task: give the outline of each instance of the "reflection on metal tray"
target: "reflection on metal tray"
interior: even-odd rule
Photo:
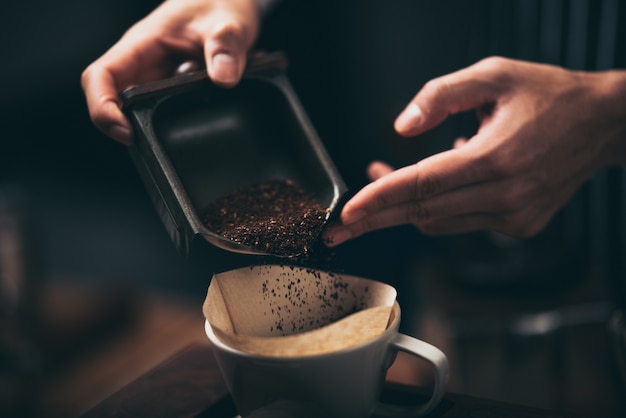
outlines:
[[[130,154],[165,227],[180,253],[187,256],[194,236],[199,235],[218,247],[229,251],[247,254],[265,254],[257,250],[239,245],[208,230],[198,216],[210,203],[231,191],[269,180],[293,180],[329,210],[329,219],[339,206],[346,191],[346,186],[316,133],[285,75],[286,59],[281,53],[275,53],[251,59],[242,80],[236,87],[228,89],[218,87],[209,80],[204,70],[128,89],[121,94],[125,112],[132,122],[136,131],[136,139],[130,149]]]

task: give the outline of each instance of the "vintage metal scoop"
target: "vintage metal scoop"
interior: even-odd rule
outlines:
[[[199,235],[217,247],[236,253],[268,255],[265,251],[240,244],[208,230],[199,217],[202,210],[221,196],[256,183],[273,180],[293,180],[328,209],[327,221],[332,217],[346,191],[346,187],[285,76],[286,60],[283,54],[275,53],[251,59],[239,85],[231,89],[220,88],[212,83],[204,71],[180,75],[173,78],[131,88],[121,94],[124,110],[134,126],[137,136],[130,150],[130,154],[162,221],[179,252],[188,255],[194,238]]]

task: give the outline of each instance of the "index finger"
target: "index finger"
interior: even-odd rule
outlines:
[[[119,105],[119,96],[117,86],[114,75],[107,69],[96,64],[91,64],[83,73],[81,79],[81,83],[86,99],[89,111],[90,117],[96,127],[104,134],[116,140],[125,144],[131,144],[133,135],[130,123],[123,113]]]
[[[422,200],[461,187],[486,180],[490,176],[484,165],[475,163],[480,156],[478,149],[474,150],[471,143],[460,149],[454,149],[437,154],[423,160],[413,165],[401,168],[369,184],[359,191],[345,204],[340,217],[343,224],[348,225],[360,220],[387,207],[413,200]]]

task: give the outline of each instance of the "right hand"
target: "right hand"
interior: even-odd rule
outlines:
[[[260,14],[255,0],[167,0],[146,17],[135,24],[103,55],[87,67],[82,74],[81,82],[86,98],[90,116],[96,127],[106,135],[125,144],[130,144],[133,139],[132,126],[120,109],[119,93],[130,87],[172,76],[181,63],[191,60],[204,63],[209,76],[215,83],[224,87],[231,87],[239,83],[246,64],[246,55],[256,39],[259,30]]]
[[[487,230],[515,237],[530,237],[540,232],[560,208],[598,171],[608,167],[626,165],[626,71],[580,72],[549,65],[490,56],[474,65],[430,81],[422,88],[395,122],[396,131],[402,136],[413,137],[434,128],[451,115],[470,110],[476,111],[479,118],[479,129],[470,139],[458,139],[453,148],[396,170],[378,162],[367,169],[372,182],[359,191],[344,205],[339,219],[325,231],[324,241],[334,246],[374,230],[405,224],[413,224],[426,234],[441,235]]]

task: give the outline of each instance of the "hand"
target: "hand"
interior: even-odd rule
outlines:
[[[117,43],[83,72],[81,80],[92,121],[106,135],[125,144],[131,143],[133,138],[132,127],[120,109],[118,101],[119,93],[128,87],[173,76],[178,66],[187,60],[205,61],[209,77],[216,83],[225,87],[231,87],[238,83],[245,68],[247,52],[257,38],[259,24],[259,12],[255,0],[167,0],[151,13],[128,30]]]
[[[578,188],[598,170],[607,166],[626,163],[626,72],[615,71],[600,73],[573,72],[557,67],[499,58],[488,58],[470,67],[428,82],[396,120],[395,129],[403,136],[418,135],[438,125],[450,115],[473,109],[477,111],[480,126],[473,138],[456,140],[454,148],[395,171],[382,163],[373,163],[368,170],[372,181],[347,202],[342,211],[339,222],[329,227],[324,236],[326,242],[333,246],[373,230],[403,224],[413,224],[426,234],[453,234],[479,230],[490,230],[517,237],[527,237],[538,233]]]

